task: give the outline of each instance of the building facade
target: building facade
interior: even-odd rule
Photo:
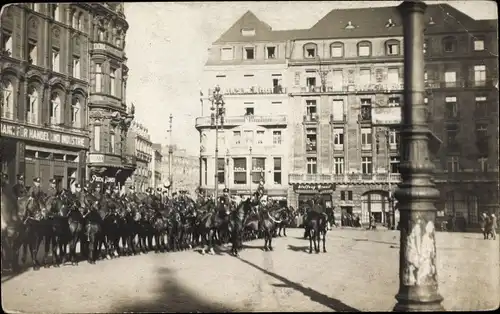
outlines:
[[[153,144],[152,145],[152,157],[150,165],[150,170],[152,174],[151,177],[150,182],[150,186],[155,187],[162,187],[164,183],[162,180],[162,166],[163,160],[162,149],[161,144],[155,143]]]
[[[175,145],[169,146],[165,144],[162,148],[162,155],[161,176],[164,184],[170,181],[172,192],[183,190],[187,191],[193,195],[199,186],[200,162],[199,157],[188,153],[186,150],[180,148]],[[170,157],[171,159],[171,165],[170,162]]]
[[[134,116],[133,104],[129,111],[126,104],[126,87],[128,74],[127,59],[124,51],[126,42],[125,38],[128,27],[123,10],[123,3],[103,3],[101,4],[85,4],[84,6],[91,8],[93,12],[89,26],[91,41],[89,48],[90,61],[87,69],[90,85],[88,106],[89,114],[88,122],[91,140],[88,159],[89,175],[90,180],[101,180],[105,182],[114,182],[122,186],[125,181],[135,170],[135,155],[127,153],[127,133]]]
[[[153,174],[151,167],[153,160],[153,148],[148,129],[139,122],[133,121],[128,132],[127,143],[128,141],[127,147],[129,154],[134,155],[136,164],[135,169],[131,176],[127,179],[126,186],[134,186],[137,192],[145,192],[150,187],[155,187],[151,181]]]
[[[286,176],[288,160],[287,104],[288,98],[285,84],[287,47],[286,42],[286,31],[275,34],[268,25],[261,21],[249,11],[212,45],[204,70],[202,108],[202,116],[196,120],[196,127],[200,133],[201,176],[200,186],[212,194],[217,180],[217,188],[221,190],[225,187],[230,188],[230,193],[248,196],[256,189],[261,179],[265,181],[265,187],[270,197],[280,200],[286,199],[288,181]],[[215,126],[211,123],[212,105],[210,99],[215,85],[219,85],[224,96],[225,108],[224,124],[219,126],[218,139],[218,161],[215,160],[216,136]]]
[[[8,6],[2,13],[1,70],[2,94],[1,134],[2,170],[8,173],[12,182],[16,174],[24,172],[28,185],[33,177],[41,177],[46,181],[53,176],[61,188],[69,188],[75,181],[96,180],[105,180],[95,174],[106,174],[107,155],[118,156],[119,163],[123,164],[122,149],[120,143],[124,142],[126,133],[119,131],[115,140],[116,148],[112,147],[106,127],[110,122],[127,127],[133,116],[126,114],[124,92],[118,97],[120,117],[108,114],[110,106],[107,96],[96,94],[96,83],[104,81],[91,70],[96,60],[113,59],[109,55],[111,50],[122,56],[118,63],[122,69],[124,58],[123,53],[125,33],[128,25],[123,14],[123,5],[119,3],[107,4],[56,4],[34,3]],[[122,90],[121,83],[116,83],[117,89]],[[102,37],[102,33],[106,34],[107,43]],[[106,20],[100,24],[96,22]]]
[[[403,28],[397,7],[333,10],[308,30],[272,31],[259,28],[256,23],[240,26],[241,32],[253,29],[256,40],[248,36],[244,46],[259,45],[281,35],[287,49],[283,85],[287,88],[286,125],[289,140],[286,144],[288,166],[284,173],[288,178],[287,203],[300,208],[314,194],[320,191],[328,206],[335,208],[336,212],[358,214],[364,224],[372,214],[378,223],[390,223],[395,204],[391,194],[400,181],[399,168],[399,133],[403,101]],[[481,211],[498,211],[498,109],[497,20],[477,21],[444,3],[427,7],[424,50],[428,113],[431,132],[443,143],[434,151],[435,183],[441,194],[441,200],[436,204],[440,215],[449,214],[464,218],[469,226],[476,225]],[[222,89],[229,83],[219,82]]]
[[[1,137],[0,144],[2,171],[8,174],[10,183],[15,183],[16,174],[24,174],[26,183],[30,185],[34,177],[42,177],[42,187],[48,188],[48,178],[55,178],[59,188],[70,188],[75,181],[84,181],[86,172],[86,157],[89,147],[89,140],[87,116],[88,109],[89,78],[87,68],[89,61],[88,44],[92,41],[90,21],[93,15],[91,8],[75,4],[58,4],[33,3],[7,6],[3,11],[1,18],[1,54],[0,58],[1,76]]]

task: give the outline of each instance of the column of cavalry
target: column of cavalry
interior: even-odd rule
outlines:
[[[35,178],[31,187],[25,188],[23,175],[18,175],[18,182],[12,187],[8,185],[6,173],[1,176],[2,266],[15,271],[20,269],[19,254],[24,265],[29,251],[33,269],[60,265],[70,261],[73,266],[83,259],[94,265],[98,259],[146,253],[153,250],[157,252],[176,251],[199,247],[201,253],[214,254],[214,245],[232,243],[230,253],[236,256],[243,247],[242,242],[260,237],[264,239],[264,251],[272,250],[272,238],[286,229],[296,214],[293,208],[281,207],[273,201],[267,201],[262,183],[252,197],[245,200],[237,196],[230,196],[225,188],[216,207],[213,196],[206,196],[198,191],[194,200],[183,190],[168,197],[168,186],[150,188],[145,192],[136,192],[132,186],[123,194],[117,186],[96,184],[94,186],[75,184],[75,191],[57,189],[55,180],[50,178],[48,191],[42,191],[40,178]],[[323,249],[325,253],[326,216],[319,206],[313,206],[306,219],[305,227],[309,237],[311,254],[313,242],[316,252],[319,252],[320,234],[323,234]],[[39,261],[38,251],[43,242],[43,261]],[[75,251],[80,242],[80,255]]]

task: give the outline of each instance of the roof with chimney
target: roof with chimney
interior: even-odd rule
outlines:
[[[403,32],[401,15],[397,6],[381,7],[346,9],[333,9],[309,29],[302,29],[273,31],[270,26],[256,17],[254,13],[248,11],[227,30],[214,44],[237,42],[278,41],[305,39],[381,37],[402,36]],[[461,31],[497,31],[498,20],[476,20],[447,4],[432,4],[427,6],[424,20],[426,24],[426,34]],[[242,30],[255,30],[254,36],[243,35]]]

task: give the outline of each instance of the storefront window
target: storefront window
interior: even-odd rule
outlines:
[[[233,158],[233,163],[234,165],[233,169],[234,175],[234,184],[247,184],[247,162],[246,158]]]
[[[261,180],[265,183],[265,158],[252,158],[252,183],[258,184]]]

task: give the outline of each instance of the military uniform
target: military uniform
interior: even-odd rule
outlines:
[[[13,187],[13,191],[14,195],[18,198],[24,197],[24,196],[28,195],[28,191],[25,186],[24,181],[24,176],[22,175],[18,175],[17,177],[18,181]]]
[[[75,189],[74,196],[76,200],[77,205],[80,209],[85,208],[89,205],[86,202],[85,191],[81,191],[81,185],[77,183],[75,185]]]
[[[100,203],[102,200],[102,195],[99,189],[99,191],[98,192],[98,187],[100,190],[101,185],[97,185],[93,193],[92,192],[92,196],[94,196]]]

